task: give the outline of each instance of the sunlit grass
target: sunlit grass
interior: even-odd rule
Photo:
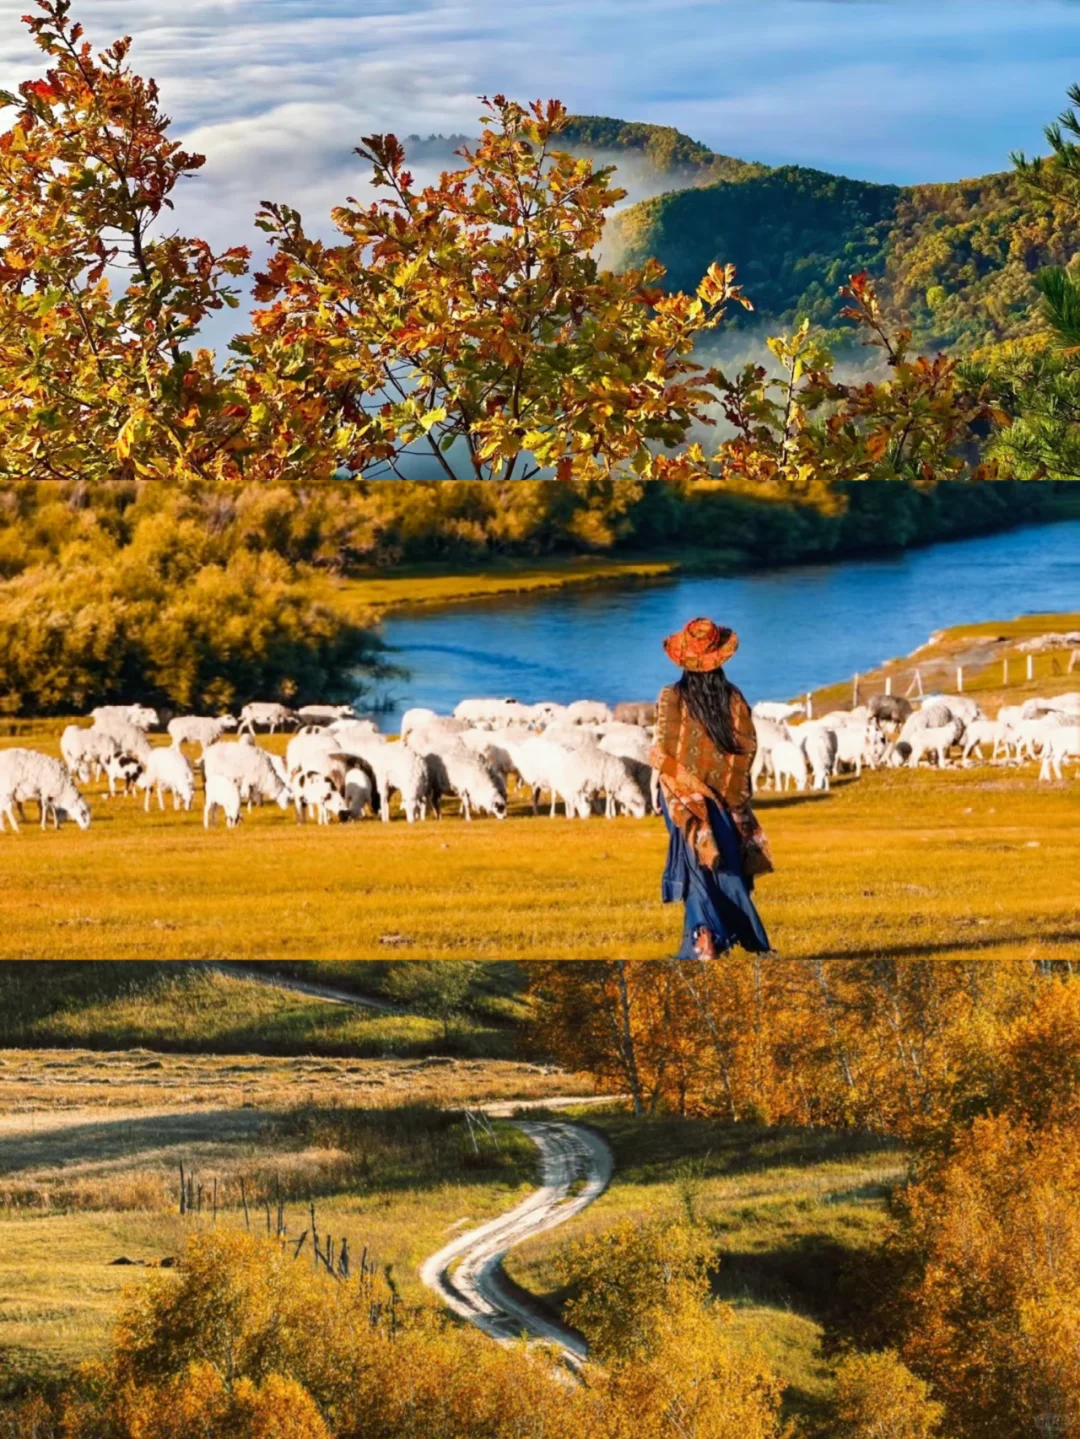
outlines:
[[[89,832],[26,829],[0,839],[6,881],[0,889],[0,958],[404,959],[663,958],[677,949],[681,913],[658,902],[667,838],[659,820],[575,821],[526,816],[520,803],[508,821],[447,819],[419,824],[300,825],[273,806],[256,811],[234,832],[202,829],[201,813],[143,812],[137,801],[92,796],[94,823]],[[772,844],[778,871],[761,882],[757,896],[774,944],[783,956],[1074,957],[1080,952],[1080,791],[1075,780],[1040,786],[1034,765],[1020,770],[985,766],[963,771],[886,771],[835,784],[830,795],[762,796],[758,809]],[[30,742],[55,750],[55,735]]]

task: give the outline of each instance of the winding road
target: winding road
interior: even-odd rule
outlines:
[[[524,1337],[556,1344],[570,1363],[577,1365],[587,1356],[584,1339],[507,1280],[500,1263],[507,1252],[525,1240],[561,1224],[583,1211],[603,1193],[613,1175],[613,1157],[605,1141],[597,1134],[578,1125],[546,1121],[521,1121],[518,1126],[540,1149],[542,1186],[514,1209],[480,1227],[459,1235],[421,1265],[420,1278],[454,1312],[502,1343]]]

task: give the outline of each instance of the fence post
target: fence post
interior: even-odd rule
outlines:
[[[250,1230],[250,1217],[246,1197],[245,1182],[242,1176],[240,1182],[241,1195],[245,1221],[245,1225],[246,1229]]]
[[[1002,680],[1004,688],[1009,686],[1009,662],[1008,658],[1003,658],[1003,673]]]
[[[885,684],[885,692],[886,696],[892,696],[892,676],[890,675],[886,677]]]
[[[1075,670],[1080,669],[1080,649],[1073,649],[1071,654],[1067,672],[1071,674]]]
[[[813,699],[812,694],[808,692],[806,696],[806,715],[807,719],[811,719],[813,716]]]
[[[858,707],[860,698],[859,691],[859,684],[860,678],[858,673],[856,672],[853,679],[853,708]]]
[[[186,1190],[184,1169],[182,1161],[179,1164],[180,1186],[180,1204],[179,1211],[181,1216],[185,1215],[186,1211]]]
[[[1034,656],[1030,652],[1027,656],[1026,673],[1027,680],[1030,681],[1034,679]]]
[[[958,666],[956,671],[957,681],[957,693],[963,693],[963,666]]]

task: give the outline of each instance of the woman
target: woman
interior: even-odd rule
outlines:
[[[757,745],[750,709],[741,692],[727,680],[722,666],[738,649],[737,635],[700,617],[663,642],[667,656],[683,669],[682,680],[660,692],[652,762],[659,775],[662,811],[671,837],[662,887],[663,902],[685,902],[685,929],[677,958],[710,960],[740,944],[752,953],[769,951],[770,943],[751,897],[754,877],[774,868],[765,837],[751,810],[751,770]]]

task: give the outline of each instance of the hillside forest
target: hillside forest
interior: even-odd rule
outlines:
[[[45,74],[0,97],[13,121],[0,138],[0,699],[7,712],[56,713],[127,695],[140,674],[161,702],[207,707],[268,693],[291,699],[328,691],[346,653],[355,661],[350,694],[381,672],[377,643],[311,583],[323,571],[346,576],[419,560],[449,565],[560,552],[710,550],[749,564],[843,555],[1060,515],[1080,466],[1080,395],[1070,338],[1080,307],[1070,279],[1078,202],[1075,119],[1050,128],[1051,158],[984,181],[903,191],[719,157],[675,131],[567,114],[557,100],[524,108],[500,95],[486,101],[485,128],[435,184],[419,185],[395,136],[365,136],[357,151],[382,198],[333,211],[338,243],[316,241],[286,201],[269,201],[257,219],[269,247],[264,259],[169,231],[170,198],[205,162],[174,141],[156,84],[136,71],[128,38],[96,51],[65,0],[43,0],[25,21],[46,60]],[[624,154],[681,188],[623,211],[615,170],[588,157]],[[251,271],[255,308],[226,356],[199,346],[206,318],[236,308]],[[790,326],[769,337],[765,354],[725,360],[732,325]],[[239,647],[203,620],[210,600],[247,639]],[[622,254],[617,269],[602,260],[612,238]]]

